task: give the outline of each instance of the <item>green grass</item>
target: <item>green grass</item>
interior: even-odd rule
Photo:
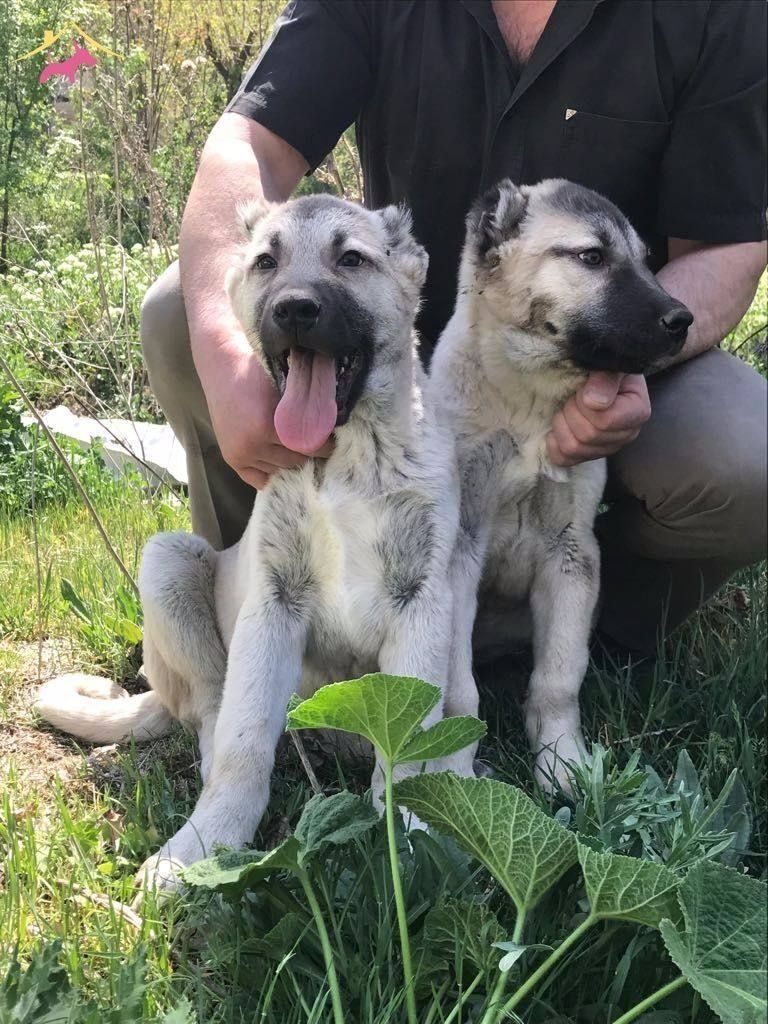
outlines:
[[[321,951],[300,892],[288,878],[235,904],[200,892],[159,907],[150,897],[136,919],[122,909],[134,899],[133,872],[188,816],[199,790],[193,743],[180,729],[162,742],[93,754],[36,722],[30,708],[38,675],[74,668],[108,673],[131,685],[141,655],[118,624],[141,621],[123,580],[86,511],[75,501],[52,502],[32,517],[0,515],[0,977],[13,954],[26,966],[36,951],[60,940],[59,960],[78,994],[102,1007],[92,1020],[161,1022],[176,1007],[175,1024],[238,1024],[251,1020],[287,1024],[325,1024],[331,1017]],[[743,574],[670,640],[655,663],[624,665],[597,658],[583,688],[584,721],[590,738],[605,747],[584,779],[578,802],[563,811],[582,838],[598,846],[671,861],[697,852],[677,808],[657,796],[640,798],[621,771],[636,751],[641,767],[670,782],[681,750],[687,750],[703,788],[715,797],[736,767],[753,814],[751,840],[736,858],[751,874],[765,879],[768,829],[766,770],[766,572],[759,567]],[[330,858],[317,880],[331,920],[330,932],[343,992],[353,1008],[350,1024],[400,1024],[405,1015],[391,886],[381,828],[354,847]],[[544,992],[521,1011],[526,1024],[546,1024],[557,1019],[606,1023],[672,976],[653,934],[610,924],[590,946],[576,948]],[[496,667],[483,678],[481,712],[490,726],[479,756],[503,779],[535,793],[519,702],[529,667],[523,659]],[[443,894],[463,894],[488,903],[510,925],[508,908],[486,876],[445,843],[418,840],[413,853],[402,847],[408,915],[416,936],[428,909]],[[173,498],[146,499],[132,484],[99,484],[97,510],[129,570],[135,574],[143,542],[157,530],[188,528],[187,508]],[[256,842],[262,849],[274,845],[295,823],[311,791],[296,753],[286,745],[276,770],[272,801]],[[574,881],[567,879],[533,914],[527,941],[551,943],[573,927]],[[319,745],[309,751],[325,792],[366,788],[369,768]],[[755,305],[727,344],[758,366],[764,365],[765,277]],[[712,1014],[685,989],[671,998],[663,1024],[709,1023]],[[444,1005],[470,981],[458,942],[448,977],[436,973]],[[417,996],[421,1024],[444,1024],[446,1014],[424,981]],[[485,974],[476,985],[478,997],[490,990],[496,979]],[[562,804],[537,793],[539,803],[555,812]],[[470,999],[466,1013],[452,1022],[476,1020]],[[62,595],[62,579],[71,582],[70,601]],[[85,616],[74,615],[72,594]],[[61,1020],[86,1021],[74,1012]]]
[[[24,963],[41,944],[62,940],[61,960],[78,991],[105,1007],[116,1007],[124,988],[144,977],[139,1020],[158,1021],[185,997],[205,1024],[259,1020],[300,1024],[330,1019],[319,946],[307,920],[293,957],[272,959],[261,937],[290,909],[301,908],[301,894],[286,881],[263,896],[231,907],[216,896],[196,895],[167,907],[145,903],[138,927],[123,918],[118,905],[131,903],[135,868],[188,816],[199,788],[193,744],[181,730],[166,740],[90,758],[70,741],[35,728],[29,709],[36,642],[42,636],[46,653],[58,645],[64,663],[130,675],[137,659],[119,638],[85,633],[58,591],[64,575],[92,607],[111,607],[121,579],[85,513],[73,503],[48,509],[37,518],[37,544],[42,583],[38,607],[32,521],[4,521],[0,529],[0,602],[5,639],[0,657],[0,709],[7,725],[27,725],[29,746],[23,741],[4,758],[0,838],[5,882],[0,897],[0,946],[6,959],[13,948]],[[590,794],[579,810],[582,835],[602,829],[609,845],[621,846],[633,828],[610,831],[611,814],[626,822],[639,807],[621,795],[618,770],[635,750],[664,779],[671,777],[680,749],[688,750],[704,785],[716,795],[733,767],[739,768],[754,814],[753,838],[743,858],[753,874],[764,877],[766,848],[765,711],[765,572],[756,568],[677,634],[655,665],[593,665],[584,688],[585,721],[591,737],[612,748],[603,779],[589,777]],[[332,859],[323,874],[324,896],[335,912],[332,934],[343,991],[353,994],[359,1024],[404,1020],[393,907],[381,835],[355,850],[355,873],[343,856]],[[558,972],[542,1000],[528,1008],[524,1020],[542,1023],[566,1007],[572,1020],[606,1020],[656,985],[660,951],[650,936],[611,926],[591,949],[577,951],[567,970]],[[484,680],[482,712],[490,726],[480,754],[500,778],[533,791],[531,765],[524,739],[518,698],[526,673],[526,664],[513,662]],[[130,569],[135,570],[143,539],[153,531],[185,526],[186,509],[118,489],[101,499],[98,510]],[[501,901],[482,875],[456,857],[452,875],[423,853],[413,861],[404,853],[409,914],[416,925],[440,892],[476,894],[500,909]],[[310,791],[296,755],[289,748],[282,758],[258,845],[268,846],[294,824]],[[533,920],[529,940],[550,942],[568,929],[567,891],[548,900]],[[326,756],[315,763],[325,790],[366,787],[367,767]],[[38,776],[29,760],[49,756],[39,741],[66,754],[67,777]],[[430,993],[420,992],[420,1014],[428,1020]],[[690,994],[679,993],[677,1006],[690,1006]],[[665,835],[653,824],[657,847]]]

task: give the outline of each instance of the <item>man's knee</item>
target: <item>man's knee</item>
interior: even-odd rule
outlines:
[[[625,527],[643,534],[637,546],[642,553],[659,558],[714,558],[745,565],[766,557],[766,383],[753,369],[723,352],[714,351],[679,367],[663,381],[651,382],[653,414],[638,440],[612,461],[611,474],[623,497],[636,498],[637,515],[627,510]]]
[[[154,386],[154,379],[169,371],[178,372],[179,368],[192,363],[188,329],[181,285],[178,262],[173,262],[148,289],[141,306],[140,331],[144,359]]]
[[[710,550],[711,557],[731,561],[735,564],[748,565],[766,558],[766,522],[768,518],[765,439],[744,437],[740,443],[732,445],[729,454],[715,463],[695,467],[698,471],[692,481],[692,490],[696,491],[698,500],[691,506],[688,525]]]

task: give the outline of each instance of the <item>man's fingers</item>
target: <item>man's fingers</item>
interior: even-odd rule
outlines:
[[[562,417],[574,438],[582,444],[603,447],[620,444],[624,441],[629,430],[634,429],[634,425],[627,427],[623,425],[618,428],[605,429],[597,425],[583,413],[574,399],[570,399],[556,415],[555,419]]]
[[[331,440],[311,455],[296,452],[279,444],[273,444],[269,446],[268,453],[270,462],[281,468],[294,468],[303,464],[310,458],[327,458],[333,453],[334,443]]]
[[[269,458],[269,462],[273,465],[275,469],[281,468],[286,469],[295,468],[304,464],[307,460],[307,456],[293,451],[278,444],[274,444],[269,446],[267,453]]]
[[[606,409],[612,405],[620,388],[623,374],[598,371],[589,374],[588,379],[580,390],[581,399],[586,409],[597,411]]]
[[[651,409],[645,379],[638,375],[628,375],[624,379],[612,403],[608,408],[597,410],[586,404],[583,388],[566,404],[574,404],[585,418],[599,431],[615,431],[637,429],[650,417]]]
[[[566,440],[562,442],[558,440],[553,430],[547,435],[546,442],[548,456],[553,465],[564,467],[571,467],[583,462],[605,457],[605,453],[601,450],[580,444],[574,440]]]
[[[603,457],[604,453],[603,449],[596,445],[582,443],[572,432],[562,412],[559,412],[553,421],[552,428],[547,438],[547,446],[550,457],[554,464],[564,466],[569,466],[595,458]]]
[[[597,434],[589,441],[580,440],[573,432],[563,411],[559,411],[553,422],[552,429],[547,436],[547,449],[550,460],[557,466],[572,466],[582,462],[609,456],[635,439],[640,430],[634,429]]]
[[[239,476],[249,485],[259,491],[263,489],[268,482],[270,474],[261,469],[253,467],[243,467],[237,471]]]

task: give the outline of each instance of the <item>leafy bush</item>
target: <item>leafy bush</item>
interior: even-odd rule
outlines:
[[[77,490],[69,474],[43,434],[36,425],[28,427],[22,421],[22,403],[10,385],[0,384],[0,512],[7,516],[30,515],[33,509],[40,510],[48,506],[65,503],[77,497]],[[62,439],[60,444],[69,462],[89,496],[97,496],[117,486],[105,469],[97,448],[83,450],[75,443]]]
[[[135,956],[127,963],[119,963],[116,968],[113,986],[116,998],[111,1008],[102,1007],[90,1000],[84,1000],[72,987],[66,970],[60,965],[61,943],[54,942],[35,951],[26,969],[13,957],[4,977],[0,978],[0,1024],[132,1024],[142,1018],[142,1006],[145,989],[143,956]],[[196,1017],[185,999],[177,1008],[167,1013],[158,1024],[196,1024]]]
[[[148,389],[139,340],[139,311],[145,290],[175,254],[175,250],[164,253],[156,242],[146,247],[138,243],[129,250],[118,244],[88,245],[56,262],[40,258],[33,268],[17,268],[0,281],[0,322],[11,358],[21,379],[25,381],[31,398],[41,407],[63,399],[76,399],[88,408],[141,419],[156,417],[157,411]]]
[[[335,1024],[362,1017],[366,974],[362,963],[333,951],[355,948],[352,934],[368,884],[379,902],[387,890],[394,901],[400,939],[403,991],[380,1020],[408,1020],[454,1022],[461,1014],[481,1024],[497,1024],[526,1004],[530,1020],[568,1019],[579,1003],[554,1004],[546,989],[557,977],[561,993],[590,970],[590,947],[600,964],[607,942],[626,940],[627,926],[636,930],[619,965],[623,983],[611,989],[623,1002],[615,1024],[628,1024],[671,996],[684,1012],[683,991],[693,989],[725,1024],[766,1021],[766,885],[704,858],[724,853],[730,843],[701,847],[701,816],[692,805],[707,803],[689,775],[659,797],[661,807],[676,801],[681,830],[695,836],[688,859],[677,858],[675,871],[653,860],[596,850],[541,809],[517,787],[487,779],[467,779],[445,772],[412,775],[393,784],[395,766],[446,757],[481,736],[484,726],[473,718],[447,719],[425,730],[420,725],[440,696],[438,689],[418,680],[376,675],[321,688],[312,698],[289,706],[288,729],[333,729],[360,734],[374,744],[382,762],[385,785],[385,826],[377,822],[367,802],[344,792],[308,802],[293,834],[268,853],[226,850],[184,872],[189,883],[218,891],[252,923],[252,954],[285,964],[292,958],[306,1007],[320,977],[311,967],[312,923],[330,993]],[[395,800],[437,832],[436,836],[412,831],[407,839],[396,821]],[[443,868],[420,904],[413,884],[423,880],[425,860]],[[278,912],[268,928],[254,926],[253,915],[269,906]],[[451,850],[453,845],[481,865],[484,873],[473,872]],[[732,788],[708,810],[710,825],[723,810]],[[291,890],[290,878],[297,878],[309,913]],[[374,882],[387,859],[390,885]],[[601,806],[599,768],[593,783],[594,804]],[[643,972],[633,973],[638,949],[644,948]],[[659,844],[651,842],[640,849],[651,852]]]

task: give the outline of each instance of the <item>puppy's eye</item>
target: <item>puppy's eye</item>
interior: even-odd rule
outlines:
[[[578,253],[578,257],[586,266],[595,267],[602,265],[604,261],[603,254],[600,249],[595,248],[591,248]]]
[[[338,261],[338,265],[342,267],[351,268],[360,267],[365,261],[364,257],[358,252],[354,250],[344,252]]]
[[[276,260],[268,254],[260,254],[255,261],[255,265],[258,269],[263,271],[275,269],[277,266]]]

